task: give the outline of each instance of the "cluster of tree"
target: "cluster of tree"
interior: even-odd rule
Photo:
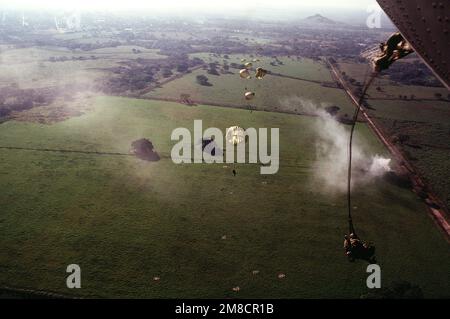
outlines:
[[[434,97],[438,100],[446,101],[450,101],[450,94],[449,94],[446,96],[439,92],[436,92],[434,95]],[[409,95],[403,95],[401,94],[397,97],[401,100],[414,100],[416,99],[416,95],[412,94],[408,96]],[[420,98],[419,99],[420,101]]]
[[[105,42],[88,42],[90,43],[78,42],[74,41],[66,42],[61,46],[64,46],[70,49],[70,50],[74,50],[79,49],[85,51],[90,51],[103,48],[116,47],[122,45],[123,43],[119,41],[113,40]]]
[[[166,66],[162,68],[162,72],[161,73],[163,77],[163,78],[167,78],[172,76],[173,74],[172,69],[168,66]]]
[[[188,72],[189,68],[189,64],[186,62],[180,62],[182,63],[178,64],[177,69],[176,67],[177,71],[177,72],[184,73]]]
[[[12,85],[8,87],[0,88],[0,118],[8,116],[11,112],[16,111],[16,112],[25,110],[30,109],[36,106],[46,105],[52,102],[57,94],[56,90],[52,89],[19,89],[17,85]]]
[[[440,92],[436,92],[434,95],[436,99],[442,100],[446,100],[445,99],[449,101],[450,101],[450,92],[449,95],[448,93],[446,97],[441,93]]]
[[[127,66],[124,66],[113,69],[113,71],[117,76],[109,78],[99,89],[107,93],[116,94],[121,94],[129,91],[142,90],[147,86],[154,81],[154,75],[161,70],[158,66],[144,65],[137,63],[135,64],[131,64]]]
[[[264,44],[262,50],[266,56],[277,55],[286,55],[312,57],[323,56],[358,56],[361,48],[361,44],[378,43],[378,35],[372,32],[363,32],[359,29],[350,27],[331,29],[324,29],[304,28],[297,23],[290,23],[278,24],[266,23],[262,24],[249,21],[243,21],[235,20],[231,22],[222,20],[209,21],[207,27],[194,23],[183,21],[167,21],[138,19],[132,21],[114,17],[108,17],[107,21],[98,22],[98,17],[88,16],[83,19],[83,35],[80,40],[51,37],[37,37],[31,43],[30,36],[22,38],[8,36],[20,31],[23,32],[22,27],[0,34],[0,38],[7,37],[8,41],[12,40],[19,45],[23,43],[34,45],[66,47],[70,49],[79,49],[87,51],[107,47],[114,47],[125,44],[152,49],[159,49],[162,54],[204,52],[226,55],[225,60],[230,53],[255,54],[255,47],[250,40],[254,37],[265,37],[277,40],[273,42]],[[96,38],[104,38],[105,34],[109,34],[109,40],[95,41]],[[236,29],[240,29],[238,36],[233,34]],[[52,27],[53,22],[49,20],[48,28]],[[139,49],[134,49],[133,53],[138,53]],[[181,38],[177,33],[184,33]],[[94,41],[86,41],[86,39],[94,39]],[[242,40],[244,32],[246,36]],[[228,32],[219,32],[223,30]]]
[[[236,63],[232,62],[234,63],[230,63],[230,67],[234,69],[241,69],[245,68],[245,65],[243,64]]]
[[[121,94],[141,90],[153,84],[157,84],[160,78],[168,78],[174,75],[174,72],[185,73],[189,72],[190,68],[203,64],[203,60],[197,58],[191,59],[185,54],[172,54],[173,55],[165,59],[148,59],[138,58],[134,61],[129,61],[122,66],[112,69],[113,73],[117,76],[107,79],[107,82],[99,84],[99,89],[107,93],[116,94]]]
[[[207,71],[208,74],[219,76],[220,74],[217,68],[218,68],[218,63],[214,63],[216,62],[212,63],[209,63]]]
[[[280,60],[277,56],[272,56],[273,61],[269,62],[271,63],[269,64],[273,66],[284,65],[284,62]]]
[[[197,83],[203,86],[212,86],[212,85],[209,81],[208,77],[204,75],[197,75],[196,78]]]
[[[50,57],[49,60],[51,62],[64,62],[69,60],[78,61],[90,60],[94,60],[98,59],[96,56],[92,55],[90,56],[73,56],[70,58],[66,56],[56,57]]]
[[[411,94],[410,96],[406,95],[401,95],[397,96],[400,97],[398,98],[402,100],[406,100],[410,99],[413,100],[415,99],[415,95]]]
[[[223,74],[227,74],[232,73],[228,70],[230,70],[230,66],[226,60],[225,60],[224,64],[222,66],[221,73]]]
[[[409,85],[427,86],[434,87],[443,87],[439,80],[435,77],[425,64],[420,62],[416,60],[417,61],[411,62],[405,62],[401,63],[393,64],[390,69],[385,72],[388,74],[391,80],[402,84]]]

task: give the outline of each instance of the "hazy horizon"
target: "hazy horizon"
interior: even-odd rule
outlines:
[[[266,8],[288,10],[304,8],[309,9],[315,8],[319,9],[323,8],[365,10],[369,5],[376,4],[376,0],[347,0],[338,2],[333,0],[318,0],[314,1],[304,0],[255,0],[248,2],[243,2],[239,0],[230,0],[224,1],[220,0],[192,0],[188,2],[183,0],[160,0],[156,1],[134,0],[122,1],[124,0],[87,0],[69,1],[47,0],[36,1],[28,0],[0,0],[0,8],[23,8],[60,9],[83,10],[87,9],[116,10],[150,9],[159,10],[180,10],[189,9],[215,11],[224,9],[247,10],[252,10]]]
[[[378,5],[376,0],[348,0],[344,1],[320,0],[315,1],[297,0],[258,0],[245,3],[238,0],[221,1],[209,0],[193,0],[188,2],[180,0],[150,1],[134,0],[125,1],[117,0],[98,0],[90,1],[86,0],[72,1],[65,1],[45,0],[41,1],[21,0],[14,1],[10,0],[0,0],[0,10],[21,10],[25,12],[38,10],[43,11],[100,11],[120,13],[136,13],[143,16],[154,15],[160,15],[184,18],[197,18],[202,19],[210,16],[226,18],[242,18],[251,20],[260,19],[283,20],[298,20],[316,14],[320,14],[335,20],[357,25],[365,23],[368,8]]]

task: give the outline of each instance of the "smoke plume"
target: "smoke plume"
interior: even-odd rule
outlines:
[[[332,116],[325,111],[326,104],[317,105],[311,101],[296,97],[284,100],[282,104],[286,107],[288,102],[290,108],[294,108],[308,114],[316,115],[318,118],[314,126],[316,138],[315,144],[316,158],[314,165],[314,180],[322,185],[319,189],[328,193],[341,193],[346,191],[347,187],[349,136],[350,131],[349,127],[340,123]],[[358,186],[371,183],[374,179],[382,176],[391,170],[390,165],[391,160],[373,153],[364,145],[366,144],[360,135],[356,134],[353,142],[352,179],[352,187]]]

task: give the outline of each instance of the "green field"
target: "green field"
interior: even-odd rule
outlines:
[[[373,116],[389,136],[405,136],[409,139],[405,144],[399,146],[431,188],[449,208],[450,206],[450,162],[448,154],[450,147],[449,133],[450,129],[450,102],[446,99],[449,92],[445,87],[439,88],[408,85],[403,85],[390,81],[385,75],[376,79],[368,93],[369,114]],[[362,82],[368,69],[367,65],[340,61],[339,66],[340,70],[352,77]],[[441,94],[442,98],[438,98],[435,94]],[[408,99],[399,99],[399,95]],[[409,63],[405,60],[398,63]]]
[[[42,62],[47,62],[50,57],[65,57],[70,58],[73,56],[79,57],[80,56],[84,57],[97,56],[103,59],[109,59],[113,60],[118,59],[131,59],[141,57],[141,58],[152,59],[159,58],[157,59],[165,58],[166,56],[158,54],[158,50],[152,50],[137,46],[129,46],[123,45],[121,46],[104,48],[86,51],[80,50],[72,50],[60,47],[45,47],[17,48],[4,49],[0,56],[2,63],[9,64],[16,64]],[[132,48],[142,51],[138,54],[133,53]]]
[[[432,101],[427,102],[417,101],[402,101],[380,100],[369,100],[369,104],[373,108],[368,111],[375,116],[385,118],[402,121],[410,121],[424,123],[445,125],[450,123],[450,103],[443,101]]]
[[[0,86],[7,86],[13,83],[19,84],[20,88],[42,88],[69,85],[91,85],[111,75],[108,69],[120,66],[120,62],[139,58],[146,59],[163,59],[167,56],[157,54],[157,50],[151,50],[135,46],[119,46],[114,48],[106,48],[88,51],[74,50],[47,47],[14,49],[6,49],[0,53]],[[49,62],[50,57],[64,57],[69,59],[65,61]],[[135,55],[132,51],[133,48],[141,50],[141,53]],[[82,56],[86,60],[72,60],[72,57],[78,58]]]
[[[47,62],[23,64],[2,64],[0,67],[2,74],[0,78],[0,86],[7,86],[13,83],[20,83],[20,88],[24,89],[31,88],[42,88],[67,85],[71,86],[76,85],[91,85],[97,81],[105,77],[109,73],[100,69],[102,67],[107,68],[115,66],[115,64],[104,60],[102,61],[91,60],[89,61],[83,61]]]
[[[369,89],[368,92],[369,99],[398,99],[399,95],[406,96],[409,100],[413,95],[415,99],[422,100],[423,99],[427,100],[431,99],[432,100],[436,99],[435,94],[440,93],[443,97],[447,97],[448,93],[447,89],[443,87],[432,87],[409,85],[403,85],[392,81],[385,75],[379,75]],[[347,73],[348,76],[353,78],[362,83],[365,81],[370,73],[370,68],[369,64],[363,64],[351,62],[341,62],[338,63],[340,71]],[[399,61],[398,63],[409,63],[407,62]],[[377,90],[378,86],[382,90]]]
[[[370,104],[373,109],[368,112],[376,117],[378,122],[381,123],[385,131],[391,136],[405,136],[409,139],[401,147],[412,162],[431,187],[449,208],[450,206],[450,182],[449,178],[450,164],[448,153],[450,149],[450,141],[449,137],[450,127],[450,103],[442,101],[392,101],[370,100]]]
[[[201,101],[204,103],[213,103],[226,104],[246,107],[250,106],[254,109],[270,111],[300,112],[305,111],[297,100],[311,101],[319,107],[330,105],[338,105],[343,110],[340,112],[351,114],[354,108],[344,91],[338,89],[323,87],[319,84],[310,82],[268,75],[263,80],[249,79],[251,80],[241,79],[237,70],[232,70],[233,74],[210,75],[204,70],[200,69],[186,75],[181,78],[166,84],[162,87],[154,90],[145,96],[150,97],[180,99],[180,94],[189,94],[194,101]],[[213,86],[203,86],[197,83],[196,78],[199,75],[206,75]],[[250,103],[244,99],[245,88],[256,93],[256,97]]]
[[[252,57],[251,55],[244,55],[232,54],[228,55],[228,60],[224,56],[226,55],[218,56],[214,56],[214,54],[208,53],[197,53],[189,55],[192,58],[197,57],[203,60],[207,63],[216,62],[223,64],[226,62],[229,64],[233,63],[242,64],[249,62],[251,62],[254,67],[261,67],[272,72],[313,81],[333,82],[329,71],[322,62],[313,61],[312,59],[304,58],[298,59],[295,57],[291,57],[281,56],[276,58],[283,63],[281,64],[271,65],[270,62],[278,62],[273,57],[261,56],[256,54]]]
[[[343,254],[342,237],[346,230],[345,196],[321,193],[322,185],[312,178],[315,152],[317,118],[275,113],[258,112],[201,105],[192,107],[171,103],[100,96],[90,99],[90,111],[81,116],[50,125],[11,121],[0,124],[0,147],[42,148],[96,152],[128,153],[132,141],[143,137],[150,138],[162,158],[160,162],[145,162],[130,156],[0,149],[0,202],[2,206],[0,220],[0,241],[5,249],[0,250],[0,284],[48,290],[71,295],[117,297],[290,298],[357,298],[366,291],[366,262],[349,263]],[[354,219],[360,236],[376,243],[378,262],[382,268],[383,285],[389,286],[393,281],[406,280],[420,286],[427,297],[450,297],[450,251],[443,237],[427,214],[425,206],[409,191],[380,180],[356,190]],[[278,175],[260,176],[258,165],[237,165],[238,176],[233,177],[230,166],[221,164],[174,165],[168,157],[173,143],[169,136],[175,127],[192,128],[194,119],[202,119],[205,127],[213,126],[224,129],[232,125],[247,127],[280,127],[281,166]],[[66,266],[74,262],[82,268],[82,290],[70,290],[65,287]],[[358,139],[366,145],[370,154],[386,152],[367,128],[361,125],[358,129]],[[231,290],[237,286],[242,289],[237,293]],[[259,275],[253,275],[252,270],[260,270]],[[280,273],[286,274],[286,278],[278,279]]]

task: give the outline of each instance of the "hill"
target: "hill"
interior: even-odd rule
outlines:
[[[300,21],[300,25],[302,26],[317,27],[330,27],[343,26],[347,25],[345,23],[336,21],[323,16],[320,14],[315,14],[315,15],[305,18]]]

